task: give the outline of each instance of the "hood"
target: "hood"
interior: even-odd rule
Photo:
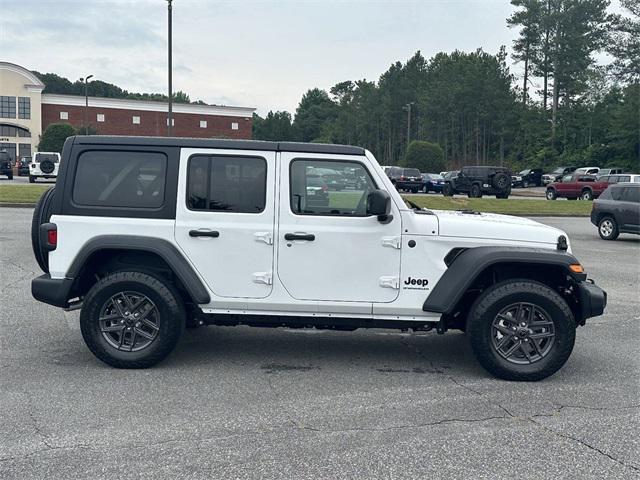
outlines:
[[[439,236],[470,238],[486,240],[490,243],[495,240],[513,242],[525,242],[531,246],[535,244],[546,244],[555,246],[560,235],[567,237],[566,233],[559,229],[545,225],[527,218],[496,214],[484,213],[467,213],[456,211],[438,211],[433,211],[439,218]]]

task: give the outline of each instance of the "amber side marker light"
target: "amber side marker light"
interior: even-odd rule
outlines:
[[[584,273],[584,269],[582,265],[580,264],[571,264],[569,267],[570,270],[575,273]]]

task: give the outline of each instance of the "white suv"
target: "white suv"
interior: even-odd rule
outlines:
[[[43,178],[47,179],[56,178],[58,175],[58,171],[61,157],[59,153],[55,152],[38,152],[33,155],[29,168],[29,182],[34,183],[37,178]]]
[[[81,308],[80,325],[87,346],[102,361],[120,368],[149,367],[169,355],[186,324],[310,327],[330,329],[385,328],[446,331],[453,328],[465,331],[482,366],[498,377],[516,380],[537,380],[552,374],[565,363],[574,345],[576,327],[604,310],[607,294],[588,280],[562,231],[522,218],[465,211],[429,211],[406,204],[369,151],[352,146],[223,140],[86,136],[67,139],[56,187],[45,192],[34,212],[32,235],[35,256],[45,273],[31,282],[35,299],[64,308]],[[320,171],[336,172],[351,179],[340,191],[329,189]]]

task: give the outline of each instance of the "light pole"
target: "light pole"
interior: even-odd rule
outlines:
[[[167,119],[168,124],[167,131],[169,136],[171,136],[172,126],[172,0],[167,0],[168,4],[168,121]]]
[[[85,135],[88,135],[88,82],[93,76],[94,75],[89,75],[84,78],[80,78],[80,82],[84,82],[85,88],[84,87],[85,93],[85,102],[84,119],[85,131]]]
[[[403,107],[403,110],[407,111],[408,118],[407,123],[407,150],[408,150],[410,142],[411,122],[411,113],[412,105],[416,104],[414,103],[416,102],[410,102]]]

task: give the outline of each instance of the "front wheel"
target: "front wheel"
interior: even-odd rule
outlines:
[[[481,198],[482,194],[480,186],[477,184],[473,184],[470,189],[469,196],[471,198]]]
[[[481,294],[472,306],[468,317],[466,330],[473,350],[480,364],[488,371],[498,378],[517,381],[535,381],[543,379],[555,373],[565,364],[571,353],[574,345],[576,324],[571,309],[560,295],[546,285],[526,279],[513,279],[494,285]]]
[[[601,238],[605,240],[615,240],[619,235],[619,231],[616,220],[612,217],[608,216],[601,219],[598,224],[598,232]]]
[[[448,184],[448,183],[444,185],[442,190],[443,196],[449,197],[453,196],[453,190],[450,184]]]
[[[546,190],[546,199],[549,200],[556,200],[557,198],[557,194],[555,190],[551,188]]]
[[[184,328],[185,320],[184,306],[179,295],[170,283],[158,277],[139,272],[125,271],[110,274],[98,281],[90,290],[84,300],[80,318],[81,332],[87,346],[98,359],[116,368],[146,368],[154,365],[169,355],[176,345]]]
[[[589,201],[593,200],[593,192],[589,189],[585,189],[582,193],[580,197],[582,200]]]

